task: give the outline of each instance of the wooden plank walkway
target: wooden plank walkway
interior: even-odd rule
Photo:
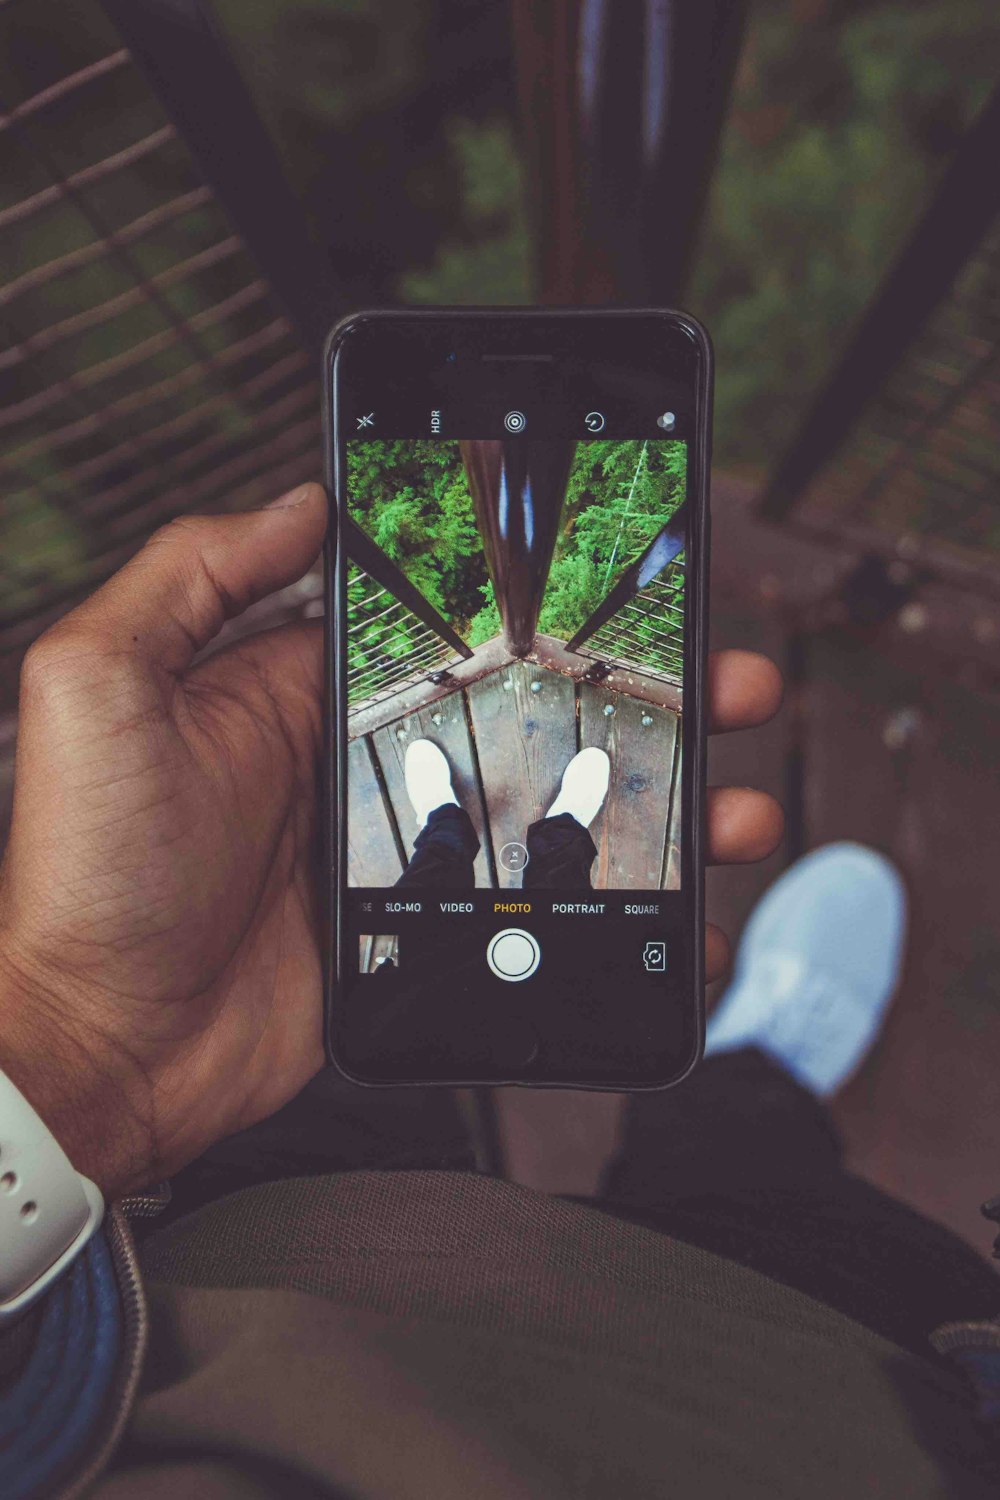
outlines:
[[[379,781],[373,749],[367,737],[350,742],[348,753],[348,775],[351,791],[348,827],[348,865],[350,882],[360,885],[385,886],[394,884],[404,869],[402,847]]]
[[[564,769],[578,750],[574,683],[556,673],[518,662],[474,684],[468,691],[470,713],[479,749],[482,782],[495,858],[508,843],[524,843],[529,824],[542,817],[556,796]],[[498,882],[503,887],[520,887],[522,873],[507,871],[497,859]]]
[[[419,831],[404,785],[403,768],[407,746],[417,738],[429,738],[447,754],[459,802],[469,811],[483,846],[475,866],[477,887],[518,888],[521,872],[504,869],[498,855],[506,843],[523,843],[528,826],[543,815],[556,796],[565,767],[580,748],[595,744],[608,751],[613,774],[606,803],[591,831],[600,851],[591,876],[596,887],[615,889],[652,889],[677,882],[676,837],[679,719],[674,711],[531,662],[514,661],[352,740],[349,754],[349,873],[352,884],[393,885]]]
[[[443,750],[451,768],[453,785],[459,801],[470,813],[482,846],[476,865],[476,885],[489,886],[494,884],[492,861],[475,747],[469,725],[464,694],[459,691],[368,736],[374,758],[383,776],[390,813],[395,822],[403,850],[409,856],[419,830],[404,784],[404,761],[407,746],[418,738],[429,738]],[[353,782],[351,782],[350,827],[356,823]]]
[[[593,684],[580,684],[580,746],[596,746],[607,751],[612,764],[608,799],[591,830],[599,851],[594,884],[607,888],[657,889],[666,885],[669,819],[675,760],[679,744],[679,719],[675,715],[652,710],[649,705]]]

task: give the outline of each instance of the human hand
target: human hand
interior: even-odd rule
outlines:
[[[177,521],[163,530],[110,583],[38,640],[24,664],[12,834],[0,874],[0,1064],[41,1113],[77,1167],[113,1198],[178,1170],[212,1142],[275,1111],[321,1066],[322,971],[315,849],[318,758],[322,742],[322,630],[317,622],[265,632],[192,666],[226,619],[303,574],[320,548],[327,513],[323,491],[311,484],[258,513]],[[714,657],[709,681],[713,726],[723,731],[763,723],[780,702],[780,677],[770,661],[747,652],[722,652]],[[709,852],[716,861],[764,858],[781,836],[781,814],[770,797],[744,789],[718,789],[709,796]],[[725,966],[726,940],[712,928],[706,941],[709,979]]]
[[[741,650],[726,650],[712,653],[709,662],[708,695],[710,732],[717,733],[756,727],[770,721],[780,706],[783,693],[782,677],[777,667],[766,656]],[[748,787],[711,787],[707,794],[707,859],[714,864],[757,862],[774,852],[784,833],[784,816],[778,803],[770,795]],[[724,931],[709,923],[706,932],[706,983],[722,978],[729,964],[729,943]]]
[[[195,666],[192,660],[232,615],[304,574],[319,552],[326,523],[326,496],[318,485],[306,485],[257,513],[178,520],[157,533],[135,559],[34,644],[23,666],[12,832],[0,874],[0,1064],[42,1115],[76,1166],[113,1198],[173,1172],[218,1138],[266,1116],[294,1096],[322,1063],[320,950],[314,853],[317,761],[322,741],[322,629],[317,621],[253,636]]]

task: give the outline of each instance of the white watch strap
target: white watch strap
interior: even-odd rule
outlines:
[[[104,1204],[99,1188],[76,1171],[43,1120],[6,1075],[0,1072],[0,1321],[20,1313],[54,1281],[84,1247],[103,1219]]]

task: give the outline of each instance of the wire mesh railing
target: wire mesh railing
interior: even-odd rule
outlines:
[[[662,573],[635,594],[583,644],[576,648],[578,654],[616,667],[637,669],[643,674],[658,678],[679,687],[683,682],[684,652],[684,565],[679,559],[669,564]]]
[[[950,294],[931,316],[909,351],[864,413],[832,465],[820,475],[802,500],[802,517],[871,528],[893,537],[907,533],[1000,559],[1000,451],[995,438],[1000,423],[1000,219],[964,269]]]
[[[758,509],[768,521],[789,521],[822,538],[887,557],[900,557],[960,587],[995,593],[1000,586],[1000,458],[995,438],[1000,419],[1000,180],[995,168],[1000,142],[1000,90],[996,88],[966,133],[917,226],[863,316],[767,484]]]
[[[350,562],[348,570],[347,609],[348,707],[354,710],[363,703],[368,707],[395,694],[408,684],[445,670],[460,658],[450,644],[402,603],[391,591],[355,564]]]
[[[97,2],[66,8],[51,0],[11,0],[0,8],[0,490],[0,709],[14,702],[19,656],[38,632],[122,563],[162,521],[195,508],[208,511],[245,509],[319,472],[319,400],[310,357],[274,299],[261,271]]]
[[[655,677],[682,689],[684,662],[685,566],[688,504],[685,500],[642,553],[630,563],[608,594],[567,644],[567,649],[604,665]]]

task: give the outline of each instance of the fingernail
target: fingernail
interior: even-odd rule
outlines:
[[[297,487],[265,504],[264,509],[279,509],[292,508],[301,504],[309,492],[310,486],[306,484]]]

